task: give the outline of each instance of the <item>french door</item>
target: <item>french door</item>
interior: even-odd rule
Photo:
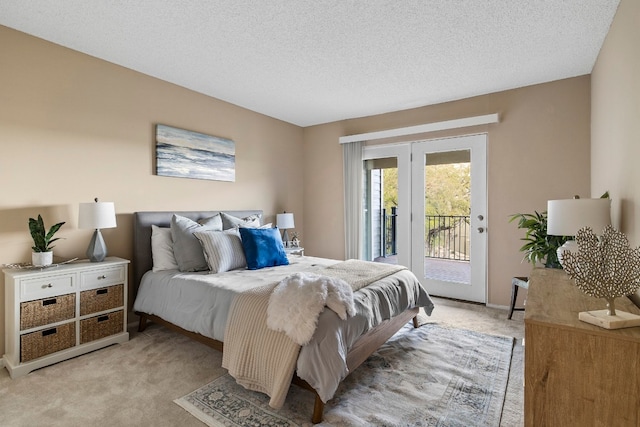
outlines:
[[[364,165],[364,188],[363,255],[365,259],[404,265],[411,269],[432,295],[486,303],[486,135],[468,136],[408,143],[365,147],[363,155]]]
[[[467,136],[412,143],[412,181],[411,199],[413,215],[411,229],[411,269],[431,294],[441,296],[477,302],[486,303],[486,135]]]

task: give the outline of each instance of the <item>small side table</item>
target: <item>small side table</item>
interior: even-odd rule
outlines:
[[[295,255],[304,256],[304,248],[302,247],[285,247],[284,249],[286,254],[289,255]]]
[[[524,310],[524,308],[515,308],[515,305],[517,298],[518,291],[520,287],[528,289],[528,277],[512,277],[512,283],[511,300],[509,313],[508,317],[509,321],[512,318],[513,310],[520,311]]]

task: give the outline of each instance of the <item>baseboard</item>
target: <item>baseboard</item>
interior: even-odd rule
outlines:
[[[5,363],[4,358],[0,358],[0,369],[4,368],[5,367]]]

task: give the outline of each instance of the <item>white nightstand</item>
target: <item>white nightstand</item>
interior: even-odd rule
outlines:
[[[12,378],[24,375],[36,369],[110,345],[127,341],[129,337],[127,330],[128,260],[109,256],[102,262],[91,262],[85,260],[43,269],[4,269],[5,281],[5,345],[4,364]]]
[[[284,249],[286,254],[289,255],[293,255],[304,256],[304,248],[302,247],[285,247]]]

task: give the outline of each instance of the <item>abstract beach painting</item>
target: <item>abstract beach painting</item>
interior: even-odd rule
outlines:
[[[156,127],[156,174],[162,176],[180,177],[200,179],[226,181],[235,181],[235,143],[231,140],[159,124]]]

